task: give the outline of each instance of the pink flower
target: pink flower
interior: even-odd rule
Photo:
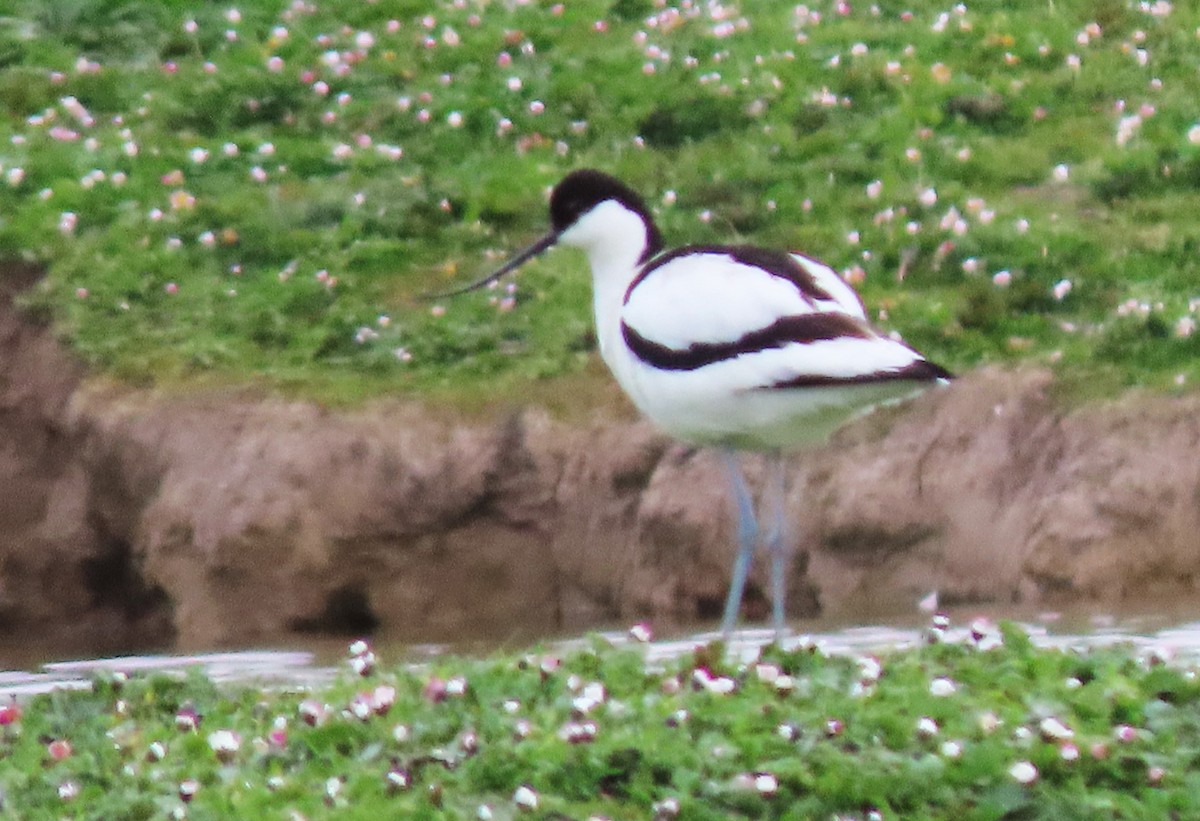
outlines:
[[[437,677],[431,677],[423,689],[423,695],[429,702],[438,703],[445,700],[447,694],[445,681]]]
[[[302,720],[309,726],[315,726],[322,722],[327,712],[326,706],[320,702],[312,699],[308,699],[301,702],[298,706],[298,712]]]
[[[396,696],[396,691],[394,687],[386,685],[382,685],[375,688],[369,695],[369,703],[374,713],[380,716],[386,715],[394,704]]]
[[[181,731],[186,732],[195,731],[200,723],[201,717],[194,707],[186,705],[177,710],[175,721],[176,727]]]
[[[1128,743],[1137,739],[1138,735],[1138,730],[1133,726],[1125,724],[1121,724],[1114,728],[1114,738],[1121,743]]]

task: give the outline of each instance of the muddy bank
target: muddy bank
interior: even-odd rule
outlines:
[[[351,412],[240,394],[171,397],[99,384],[63,351],[46,328],[12,309],[11,294],[35,279],[35,269],[12,267],[0,277],[0,628],[6,636],[53,640],[68,635],[98,651],[176,644],[184,648],[256,642],[303,631],[360,633],[381,626],[397,638],[519,637],[642,618],[681,623],[717,616],[732,560],[731,524],[719,467],[712,455],[672,443],[642,423],[561,423],[535,407],[488,421],[453,422],[413,401],[381,403]],[[858,614],[867,617],[904,609],[933,588],[948,602],[1057,605],[1091,599],[1111,603],[1148,596],[1194,596],[1200,564],[1200,400],[1145,397],[1064,413],[1048,398],[1049,373],[988,369],[906,405],[879,412],[844,429],[828,447],[794,456],[789,506],[799,542],[790,585],[793,615]],[[748,611],[764,610],[759,586],[751,585]]]

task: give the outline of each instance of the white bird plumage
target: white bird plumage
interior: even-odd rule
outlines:
[[[872,327],[857,293],[833,270],[812,257],[746,246],[689,246],[664,252],[659,231],[642,200],[622,183],[601,171],[581,170],[567,175],[551,193],[550,209],[553,231],[494,273],[451,294],[482,287],[557,243],[580,248],[587,254],[593,274],[596,330],[601,356],[633,403],[660,428],[685,442],[724,448],[737,510],[739,548],[721,625],[728,635],[736,619],[752,555],[761,542],[770,552],[773,613],[776,632],[784,632],[787,540],[783,504],[785,475],[779,451],[821,441],[850,417],[880,403],[903,398],[951,375],[915,350]],[[767,530],[763,535],[733,449],[761,449],[771,454],[766,504],[772,510]]]

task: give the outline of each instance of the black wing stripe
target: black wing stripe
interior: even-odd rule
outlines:
[[[634,289],[652,272],[682,257],[707,254],[728,256],[737,263],[761,269],[776,277],[792,282],[801,294],[810,301],[835,301],[834,297],[818,284],[816,279],[808,269],[797,261],[790,253],[748,245],[723,246],[719,245],[691,245],[674,249],[651,259],[642,269],[628,287],[623,301],[627,304]]]
[[[870,339],[874,335],[856,318],[840,313],[797,315],[782,317],[767,327],[748,333],[734,341],[715,343],[694,343],[685,349],[676,349],[648,339],[623,321],[621,327],[625,344],[638,359],[659,370],[678,371],[689,371],[746,354],[796,343],[805,344],[843,338]]]
[[[954,378],[953,374],[946,369],[934,363],[921,359],[899,369],[881,371],[844,377],[816,374],[804,374],[761,388],[765,390],[853,385],[897,381],[931,382],[941,379],[949,380]]]

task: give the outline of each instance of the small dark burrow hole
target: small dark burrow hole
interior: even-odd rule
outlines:
[[[149,584],[141,573],[128,542],[109,537],[98,554],[81,562],[80,569],[82,580],[93,609],[111,614],[118,620],[117,630],[123,635],[109,635],[109,639],[121,646],[127,645],[132,648],[167,644],[174,640],[173,607],[170,597],[161,587]]]
[[[324,610],[318,615],[294,620],[291,625],[292,629],[299,632],[333,635],[359,636],[372,633],[380,626],[380,619],[371,607],[368,596],[360,585],[346,585],[330,592],[326,598]]]

